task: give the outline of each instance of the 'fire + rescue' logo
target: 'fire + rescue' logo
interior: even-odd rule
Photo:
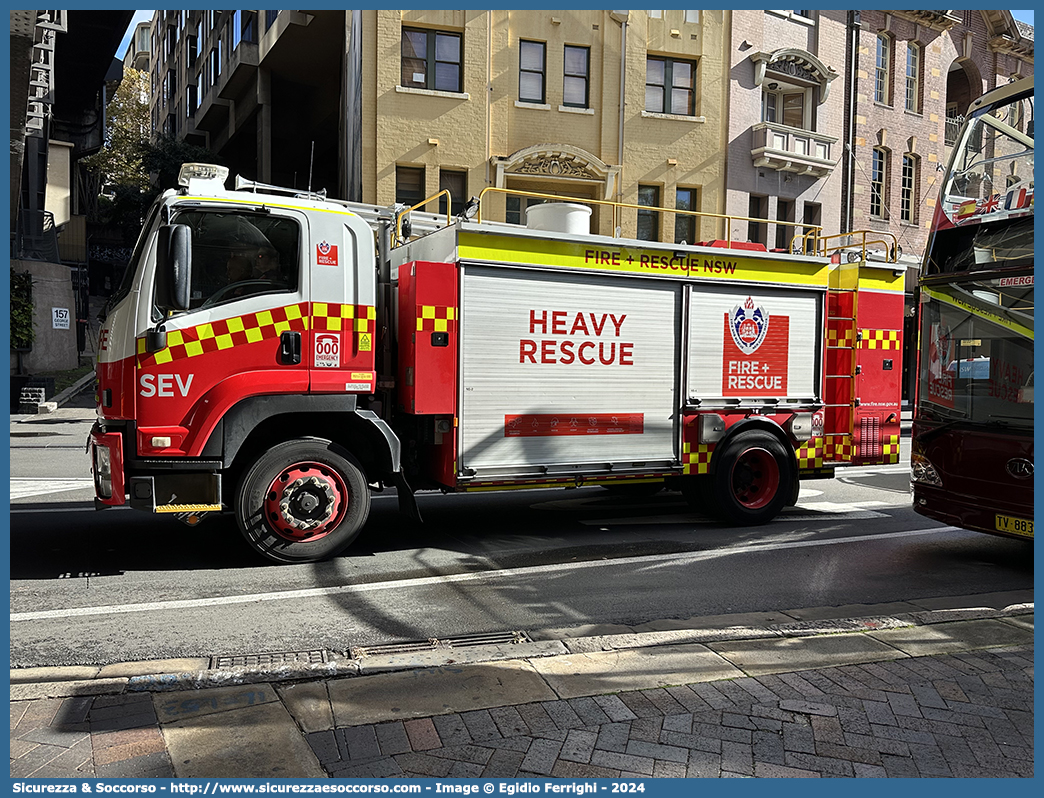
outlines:
[[[338,257],[337,246],[329,243],[324,239],[316,245],[316,260],[318,265],[327,265],[338,266]]]

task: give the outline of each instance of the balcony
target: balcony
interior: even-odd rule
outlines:
[[[822,178],[830,174],[835,167],[835,160],[832,156],[832,146],[838,142],[837,138],[810,131],[768,122],[763,122],[752,126],[753,142],[752,156],[755,167],[765,167],[779,171]]]
[[[223,99],[236,99],[246,87],[256,81],[257,69],[259,61],[259,49],[257,44],[245,40],[240,42],[232,52],[224,70],[223,81],[219,83],[219,90],[218,95]]]

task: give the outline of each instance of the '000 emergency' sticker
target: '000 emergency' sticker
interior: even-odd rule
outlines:
[[[338,368],[340,365],[340,334],[322,333],[316,334],[315,345],[315,366],[318,368]]]

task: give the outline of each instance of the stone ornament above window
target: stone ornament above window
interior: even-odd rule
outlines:
[[[753,53],[750,57],[755,69],[754,80],[755,86],[761,86],[766,77],[766,73],[770,71],[810,84],[820,85],[819,103],[823,104],[828,97],[830,83],[838,77],[839,73],[832,67],[827,66],[815,56],[808,52],[797,48],[782,48],[770,53],[764,52]]]

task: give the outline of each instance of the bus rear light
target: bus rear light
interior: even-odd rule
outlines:
[[[911,458],[912,477],[912,481],[936,487],[942,487],[943,483],[936,469],[928,459],[922,455],[918,454],[913,454]]]

